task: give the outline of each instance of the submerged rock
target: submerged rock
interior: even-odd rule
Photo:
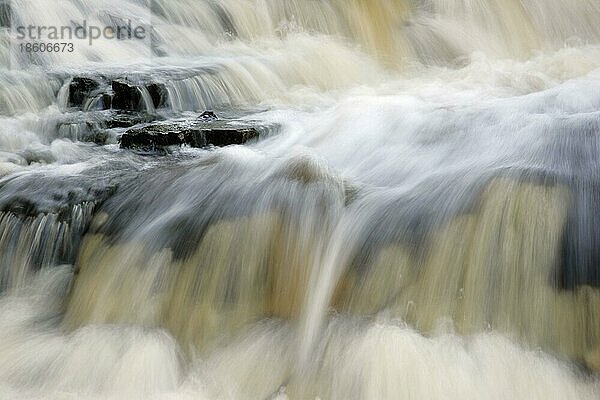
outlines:
[[[81,113],[81,112],[69,114],[57,123],[57,137],[62,138],[85,142],[92,142],[98,144],[105,144],[111,141],[111,134],[106,130],[117,128],[129,128],[138,125],[152,122],[163,119],[163,117],[145,112],[104,110],[106,111],[101,111]]]
[[[117,128],[129,128],[139,124],[148,123],[164,119],[164,118],[158,115],[152,114],[145,112],[120,111],[111,113],[110,117],[106,119],[105,123],[106,127],[110,129]]]
[[[96,209],[116,192],[118,185],[127,180],[134,179],[132,175],[134,168],[130,163],[115,160],[104,165],[95,165],[76,174],[57,174],[51,169],[34,169],[26,174],[16,174],[4,178],[0,184],[0,274],[0,291],[27,283],[32,274],[41,269],[52,268],[66,264],[73,265],[79,251],[79,244],[91,221]]]
[[[600,347],[598,347],[595,351],[587,355],[585,359],[586,363],[586,366],[591,370],[597,373],[600,373]]]
[[[219,147],[243,144],[260,136],[259,130],[255,126],[237,121],[218,120],[214,114],[203,113],[198,119],[192,121],[184,120],[157,123],[138,128],[129,129],[121,138],[121,147],[149,151],[160,150],[170,146],[185,145],[198,148],[213,146]]]
[[[18,156],[22,158],[25,162],[25,165],[30,165],[34,163],[45,164],[49,164],[56,161],[56,158],[52,151],[45,146],[29,146],[24,149],[18,152]]]
[[[26,159],[22,155],[9,152],[5,151],[0,151],[0,163],[11,163],[17,165],[23,166],[28,165],[28,163]]]

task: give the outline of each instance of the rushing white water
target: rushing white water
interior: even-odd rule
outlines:
[[[484,334],[463,338],[442,328],[434,337],[425,338],[407,326],[384,319],[370,323],[332,320],[320,344],[321,364],[310,366],[301,384],[286,381],[285,371],[292,361],[294,341],[289,326],[274,322],[259,323],[237,340],[186,366],[175,342],[165,331],[132,326],[90,325],[67,335],[55,327],[60,314],[60,299],[70,278],[69,268],[59,268],[37,276],[31,287],[2,300],[0,307],[2,326],[0,348],[5,360],[0,366],[0,393],[4,398],[25,399],[50,398],[112,399],[129,398],[162,399],[206,399],[225,398],[244,399],[267,398],[273,393],[278,400],[287,398],[286,390],[278,387],[283,382],[299,385],[300,398],[314,398],[317,390],[321,398],[346,399],[404,398],[499,399],[508,397],[518,399],[594,399],[598,385],[578,379],[560,362],[540,352],[523,349],[499,335]]]
[[[12,25],[61,26],[117,24],[129,20],[152,33],[144,40],[73,39],[74,53],[22,54],[16,32],[0,27],[0,280],[0,399],[596,399],[600,394],[600,208],[600,24],[600,3],[593,0],[296,0],[10,1]],[[105,128],[105,145],[86,143],[108,115],[99,92],[80,109],[70,106],[72,78],[79,76],[164,84],[168,101],[156,105],[148,86],[137,87],[144,112],[166,118],[192,119],[206,109],[273,129],[248,145],[206,150],[183,148],[162,156],[144,156],[117,148],[124,127]]]

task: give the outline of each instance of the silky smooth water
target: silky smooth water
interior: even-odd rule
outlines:
[[[600,3],[592,0],[349,0],[87,1],[12,1],[13,23],[62,26],[84,19],[97,25],[128,19],[152,29],[151,41],[72,40],[79,52],[37,55],[35,61],[17,53],[9,30],[0,33],[0,209],[0,399],[596,399],[600,394],[600,90]],[[168,118],[192,118],[207,108],[270,128],[257,142],[218,149],[177,148],[167,155],[146,156],[118,148],[119,129],[109,130],[109,144],[103,146],[78,141],[86,131],[86,112],[66,107],[71,76],[99,74],[148,78],[166,85],[169,103],[155,110],[144,90],[146,109]],[[66,116],[76,123],[58,128]]]

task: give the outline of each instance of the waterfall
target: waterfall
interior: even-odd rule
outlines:
[[[600,393],[600,29],[600,3],[593,0],[0,0],[0,398],[12,399],[416,399],[596,399]],[[50,51],[25,46],[27,42],[59,44]],[[124,37],[108,37],[123,29]]]

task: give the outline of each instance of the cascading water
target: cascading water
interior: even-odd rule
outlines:
[[[600,3],[594,0],[59,0],[0,1],[0,230],[0,399],[596,399],[600,394],[600,64]],[[132,127],[175,123],[187,133],[207,109],[239,126],[255,125],[260,137],[243,145],[200,149],[183,146],[152,154],[119,148],[119,139]],[[150,32],[146,41],[70,38],[77,52],[20,52],[16,26],[76,26],[84,21],[91,26],[111,26],[128,21]]]

